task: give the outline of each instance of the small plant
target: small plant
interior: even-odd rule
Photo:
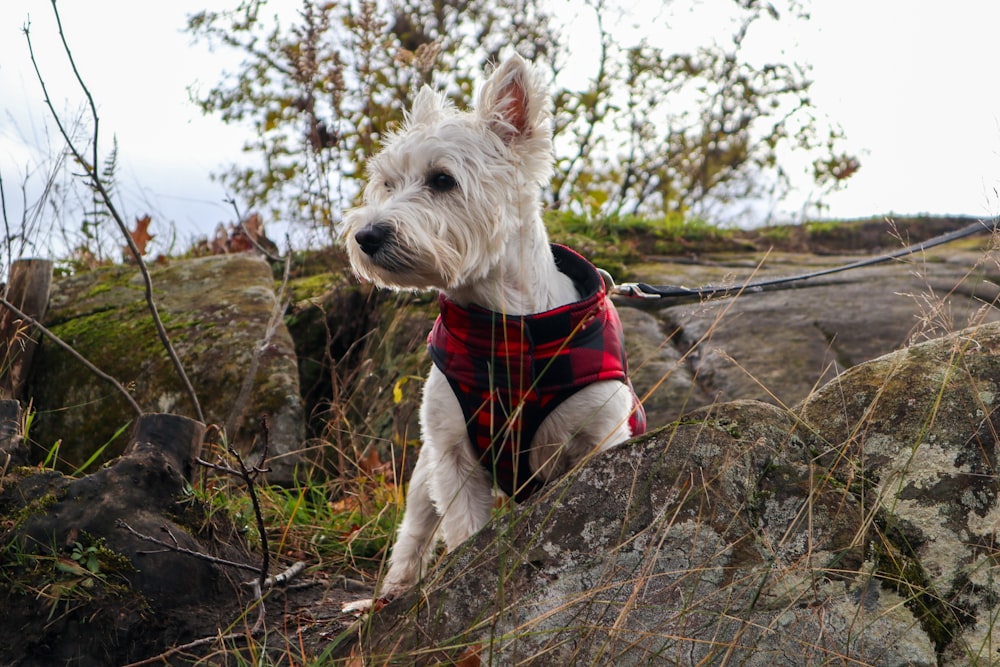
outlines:
[[[74,545],[70,558],[92,574],[100,574],[101,571],[99,557],[99,548],[95,545],[84,547],[78,540]]]

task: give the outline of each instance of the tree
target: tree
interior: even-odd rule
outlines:
[[[425,83],[446,91],[460,108],[470,104],[475,80],[485,65],[513,49],[551,71],[555,84],[555,126],[557,169],[549,194],[550,206],[594,215],[691,213],[721,219],[739,203],[779,198],[789,187],[781,151],[794,150],[812,156],[815,183],[824,191],[838,186],[859,167],[856,158],[836,152],[840,136],[812,107],[806,70],[792,63],[750,64],[743,54],[746,37],[759,22],[781,20],[775,6],[754,0],[732,0],[736,29],[727,42],[677,54],[646,41],[624,46],[603,23],[610,10],[603,0],[587,0],[599,23],[599,69],[581,91],[558,86],[570,52],[570,39],[541,0],[364,0],[357,3],[304,0],[295,17],[264,17],[265,0],[244,0],[235,10],[191,15],[188,28],[195,37],[236,49],[244,55],[243,66],[196,100],[206,113],[218,113],[227,122],[249,122],[255,130],[244,149],[262,159],[257,166],[231,168],[219,177],[251,207],[281,218],[335,230],[343,209],[358,195],[364,164],[403,115],[417,89]],[[785,0],[787,13],[803,13],[796,0]]]
[[[249,122],[255,130],[243,149],[262,158],[260,166],[233,167],[219,177],[253,208],[268,210],[273,216],[333,229],[343,208],[357,194],[365,160],[376,151],[385,135],[400,121],[414,94],[425,83],[444,89],[462,106],[472,94],[474,74],[509,45],[530,56],[547,56],[556,44],[538,0],[401,0],[388,9],[374,0],[357,3],[305,1],[287,28],[279,15],[263,20],[264,0],[245,0],[233,11],[200,13],[189,17],[188,30],[196,37],[237,49],[245,55],[243,67],[196,100],[205,112],[220,114],[225,122]]]
[[[743,57],[744,44],[751,29],[760,22],[780,20],[774,5],[750,0],[733,2],[735,29],[729,40],[688,53],[671,53],[646,41],[622,47],[606,29],[601,18],[607,9],[602,0],[592,0],[601,36],[600,65],[591,87],[578,93],[562,89],[558,98],[566,119],[562,130],[565,148],[553,184],[552,203],[556,208],[575,207],[586,213],[662,215],[677,212],[721,220],[738,211],[744,205],[781,199],[791,184],[780,155],[789,149],[811,156],[814,183],[825,192],[839,186],[860,167],[856,158],[837,151],[841,135],[811,105],[807,69],[794,63],[751,64]],[[785,9],[790,13],[805,16],[794,0]]]

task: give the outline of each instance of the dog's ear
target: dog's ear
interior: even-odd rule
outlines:
[[[479,99],[478,112],[481,117],[505,144],[509,145],[520,138],[530,137],[539,130],[547,115],[547,91],[538,74],[519,55],[514,55],[497,68],[485,84]]]
[[[440,118],[445,107],[444,101],[441,95],[428,86],[424,85],[420,90],[416,96],[410,110],[406,115],[406,121],[408,125],[422,125],[431,124]]]

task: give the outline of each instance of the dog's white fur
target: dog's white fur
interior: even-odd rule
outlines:
[[[548,90],[537,71],[516,55],[498,67],[482,88],[474,112],[458,112],[443,96],[426,87],[419,92],[401,130],[389,138],[382,152],[370,161],[363,205],[346,215],[348,253],[356,274],[381,286],[402,289],[438,288],[459,305],[475,304],[493,311],[520,316],[544,311],[581,299],[571,280],[556,267],[541,216],[540,189],[550,180],[553,162]],[[421,416],[423,444],[409,484],[405,511],[379,596],[389,601],[418,581],[433,554],[437,534],[451,551],[486,524],[493,505],[492,484],[469,440],[463,412],[444,375],[433,365],[424,388]],[[630,435],[628,416],[633,407],[632,393],[622,382],[604,381],[586,387],[561,404],[541,425],[531,446],[530,465],[536,476],[547,481],[577,465],[588,453],[625,441]],[[370,600],[351,605],[354,611],[368,608]]]

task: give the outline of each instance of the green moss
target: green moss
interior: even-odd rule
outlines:
[[[7,530],[15,530],[22,525],[26,520],[35,515],[47,513],[52,506],[57,503],[59,499],[53,493],[48,493],[27,503],[12,514],[3,515],[4,525]],[[34,472],[37,474],[37,468],[31,468]]]
[[[152,317],[140,307],[133,307],[123,310],[106,310],[73,319],[52,328],[52,332],[65,342],[71,345],[99,367],[101,367],[100,359],[109,358],[119,359],[127,355],[139,356],[152,353],[161,346]],[[169,314],[161,313],[161,320],[167,327],[171,319]]]
[[[785,225],[773,226],[761,228],[758,231],[762,239],[769,243],[782,246],[790,241],[792,237],[792,227]]]
[[[292,303],[298,303],[310,299],[319,298],[330,290],[332,286],[337,285],[343,282],[343,276],[338,273],[325,272],[320,274],[305,276],[289,280],[288,287]]]
[[[114,286],[109,283],[99,283],[94,285],[92,289],[87,292],[86,298],[90,298],[98,296],[102,294],[110,292]]]
[[[632,215],[589,218],[565,212],[547,212],[545,222],[553,241],[570,246],[588,258],[596,265],[606,269],[621,280],[635,278],[629,268],[644,257],[652,255],[688,255],[695,253],[726,251],[753,248],[752,244],[737,230],[719,226],[701,218],[672,213],[656,218],[646,218]]]

